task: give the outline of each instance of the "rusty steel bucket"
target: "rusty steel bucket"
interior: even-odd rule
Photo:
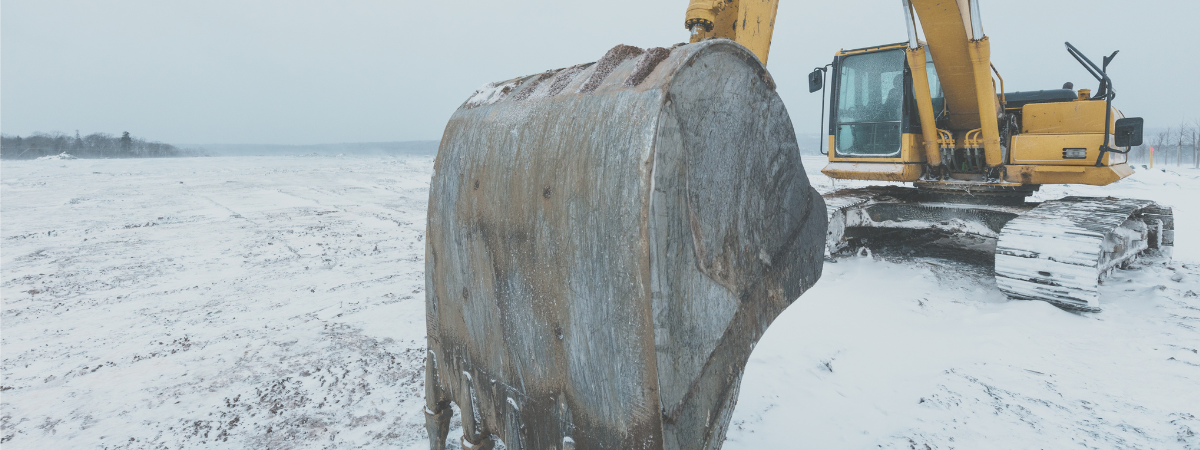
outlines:
[[[454,402],[462,414],[464,448],[485,449],[503,442],[508,449],[716,449],[722,445],[748,355],[771,321],[820,278],[826,230],[826,208],[803,171],[792,125],[768,72],[750,51],[730,40],[713,40],[666,49],[617,46],[597,62],[491,84],[477,92],[452,115],[443,135],[430,188],[426,254],[428,353],[426,378],[427,424],[432,450],[445,448]]]

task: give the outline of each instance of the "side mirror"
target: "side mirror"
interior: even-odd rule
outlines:
[[[824,74],[823,69],[820,68],[816,69],[808,75],[809,89],[811,93],[821,90],[823,88]]]
[[[1143,144],[1143,118],[1123,118],[1116,121],[1114,134],[1116,147],[1131,147]]]

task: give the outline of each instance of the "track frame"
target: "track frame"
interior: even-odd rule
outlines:
[[[977,242],[981,239],[995,243],[994,256],[997,287],[1011,299],[1045,301],[1067,310],[1101,312],[1099,285],[1115,268],[1124,267],[1146,253],[1169,254],[1174,242],[1173,210],[1148,200],[1076,196],[1042,202],[1019,202],[992,192],[951,194],[901,186],[877,186],[864,188],[840,190],[824,196],[828,208],[829,222],[826,245],[826,257],[833,258],[852,252],[860,243],[857,230],[900,230],[933,231],[951,236],[972,238],[960,242]]]

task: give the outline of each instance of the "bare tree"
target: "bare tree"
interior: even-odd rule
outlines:
[[[1194,168],[1200,169],[1200,119],[1194,119],[1191,128],[1193,144],[1193,150]]]
[[[1186,136],[1188,132],[1188,126],[1186,122],[1182,122],[1176,135],[1177,163],[1177,168],[1182,166],[1183,143]]]
[[[1166,160],[1167,156],[1165,152],[1166,148],[1169,144],[1173,131],[1170,127],[1165,130],[1158,132],[1154,137],[1151,145],[1152,149],[1157,150],[1160,156],[1158,159],[1161,161]],[[1153,156],[1153,150],[1151,156],[1151,168],[1156,160]]]

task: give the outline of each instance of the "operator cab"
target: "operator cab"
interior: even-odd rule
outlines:
[[[828,125],[821,130],[829,141],[821,143],[830,162],[821,172],[836,179],[912,182],[958,182],[1030,186],[1044,184],[1079,184],[1106,185],[1132,174],[1124,156],[1130,147],[1141,143],[1141,119],[1125,117],[1111,106],[1111,83],[1101,67],[1090,66],[1103,83],[1094,96],[1090,90],[1059,89],[1005,93],[1002,79],[994,78],[998,145],[988,148],[983,125],[969,122],[972,111],[951,111],[930,51],[925,53],[924,75],[928,79],[932,124],[924,124],[937,144],[926,143],[907,42],[859,49],[838,51],[829,69],[819,68],[809,75],[810,92],[830,90]],[[1068,44],[1068,50],[1082,62],[1091,63]],[[972,104],[974,100],[963,103],[964,93],[959,92],[959,106]],[[823,77],[829,73],[828,87]]]
[[[913,81],[906,59],[904,43],[881,47],[843,52],[837,56],[833,64],[831,111],[829,135],[833,137],[832,149],[834,158],[901,158],[906,141],[904,135],[920,136],[920,120],[913,90]],[[928,69],[934,108],[940,118],[944,112],[944,100],[933,64],[929,64]]]

